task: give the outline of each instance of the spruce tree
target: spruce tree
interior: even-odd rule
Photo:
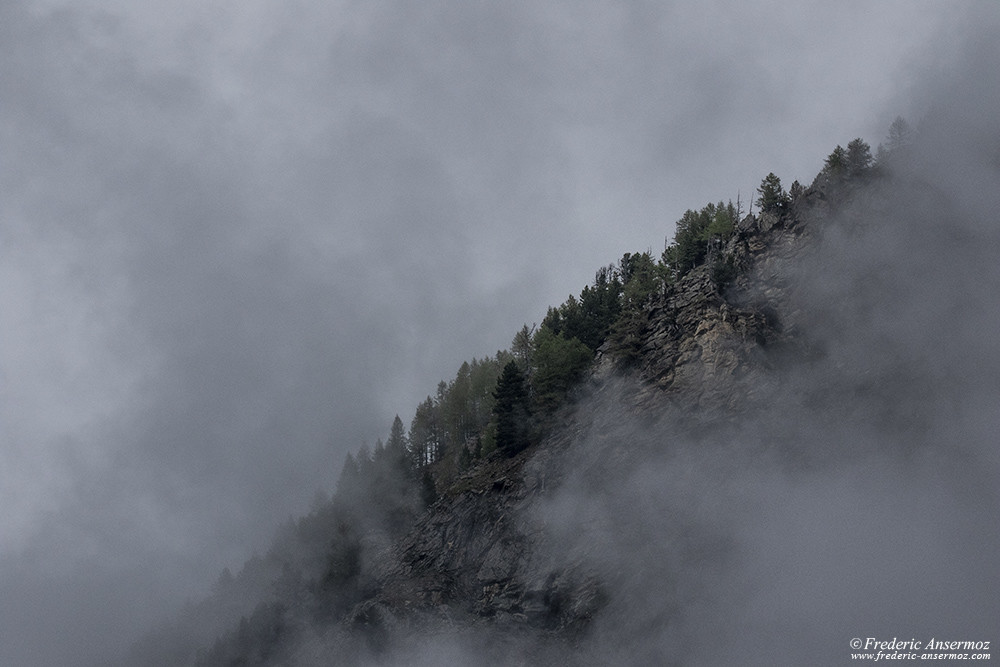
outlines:
[[[860,138],[856,138],[848,144],[846,155],[846,162],[849,175],[856,176],[866,173],[871,166],[873,161],[870,146]]]
[[[824,171],[833,176],[840,176],[844,175],[848,167],[848,157],[847,152],[842,146],[838,145],[836,147],[826,159],[824,165]]]
[[[495,401],[493,411],[496,427],[496,447],[510,456],[528,447],[529,441],[529,395],[524,378],[515,361],[511,360],[505,366],[498,380],[494,394]]]
[[[412,461],[408,452],[408,443],[405,428],[401,419],[397,413],[392,423],[389,436],[385,446],[386,456],[391,463],[402,470],[412,469],[414,466]]]

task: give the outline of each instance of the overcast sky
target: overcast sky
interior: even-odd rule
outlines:
[[[895,114],[920,114],[919,80],[947,68],[969,20],[961,3],[896,2],[507,2],[181,1],[154,5],[118,0],[2,0],[0,9],[0,541],[0,635],[21,637],[0,649],[0,657],[50,661],[75,642],[75,656],[98,655],[165,604],[204,589],[223,566],[237,567],[289,515],[303,513],[316,489],[330,490],[345,452],[384,436],[396,412],[408,423],[415,405],[466,360],[506,347],[515,331],[590,282],[596,269],[630,251],[659,250],[684,210],[750,193],[767,172],[809,183],[832,148],[860,135],[876,146]]]

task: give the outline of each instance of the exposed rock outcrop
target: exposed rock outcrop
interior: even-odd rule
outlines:
[[[808,251],[808,223],[823,205],[822,194],[810,188],[781,216],[747,217],[721,254],[739,266],[739,275],[731,284],[720,286],[708,264],[696,268],[648,306],[645,336],[636,365],[622,378],[610,353],[603,351],[586,389],[586,409],[567,408],[559,417],[562,422],[542,444],[509,459],[496,456],[460,476],[404,539],[381,554],[372,575],[376,583],[371,596],[348,613],[349,624],[377,635],[388,627],[414,629],[430,625],[518,628],[528,633],[571,641],[602,607],[606,598],[600,576],[582,561],[564,553],[554,556],[544,524],[532,507],[560,485],[573,442],[605,438],[605,456],[628,456],[626,444],[613,441],[617,409],[652,420],[667,412],[724,420],[736,418],[768,393],[767,371],[777,355],[802,352],[795,345],[795,314],[786,310],[785,297],[793,287],[784,268]],[[614,409],[599,409],[606,397],[616,396]]]

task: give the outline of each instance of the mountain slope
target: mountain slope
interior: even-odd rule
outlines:
[[[990,333],[1000,329],[998,253],[1000,242],[990,190],[977,201],[951,175],[960,167],[1000,187],[1000,160],[927,151],[941,142],[929,123],[924,139],[875,171],[852,178],[827,169],[783,206],[740,220],[729,240],[710,248],[706,260],[655,295],[629,323],[636,343],[626,356],[608,342],[587,378],[549,418],[542,440],[511,457],[498,449],[442,481],[434,504],[419,514],[406,493],[381,513],[416,520],[368,521],[367,528],[336,538],[318,537],[308,568],[292,549],[273,559],[271,595],[199,657],[201,664],[542,664],[700,664],[844,662],[851,636],[928,635],[987,639],[997,615],[996,529],[998,462],[994,436],[1000,429],[1000,358]],[[353,524],[335,514],[317,512],[298,533]]]
[[[709,262],[695,269],[649,306],[639,359],[624,375],[607,353],[544,443],[512,459],[496,458],[460,477],[408,535],[379,558],[372,595],[344,617],[374,657],[432,662],[444,654],[487,663],[538,662],[553,654],[583,664],[664,664],[745,660],[738,627],[756,627],[805,660],[812,646],[824,647],[835,663],[846,656],[842,638],[895,627],[983,634],[996,604],[968,587],[998,582],[988,553],[998,544],[996,531],[965,533],[997,509],[995,452],[983,426],[996,424],[996,411],[971,419],[959,403],[998,396],[996,378],[969,368],[969,353],[996,370],[995,349],[958,331],[996,320],[962,292],[975,288],[966,270],[993,284],[997,274],[982,246],[996,246],[996,229],[974,227],[918,169],[851,182],[821,176],[783,212],[745,219],[721,253],[740,267],[736,279],[720,291]],[[339,649],[324,639],[301,656],[307,662]],[[913,594],[907,577],[922,576],[935,593]],[[774,658],[773,647],[752,641],[762,660]],[[938,531],[959,542],[926,544]],[[968,263],[956,276],[953,262]]]
[[[347,614],[351,626],[381,639],[400,630],[453,625],[504,630],[506,641],[499,641],[497,660],[504,662],[511,637],[521,634],[558,646],[584,635],[591,620],[608,604],[608,583],[586,557],[563,551],[537,508],[560,490],[584,443],[596,469],[614,462],[627,468],[644,452],[637,444],[649,424],[669,419],[680,433],[702,432],[707,420],[730,423],[751,408],[773,363],[769,347],[785,341],[771,303],[770,311],[761,303],[743,303],[735,289],[729,296],[720,293],[707,264],[696,269],[649,306],[640,360],[635,370],[623,376],[610,355],[604,355],[575,402],[560,414],[559,424],[542,444],[511,459],[497,457],[461,476],[406,537],[384,553],[375,572],[376,593]],[[749,273],[761,272],[774,257],[789,258],[802,250],[796,209],[776,219],[746,220],[743,230],[723,252],[736,255]],[[531,642],[530,650],[543,650]]]

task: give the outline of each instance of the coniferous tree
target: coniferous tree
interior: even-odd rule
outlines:
[[[533,384],[535,391],[535,402],[543,411],[550,411],[559,405],[571,387],[577,383],[594,358],[593,352],[576,338],[567,340],[563,335],[554,333],[547,327],[542,326],[536,333],[533,340],[535,347],[535,371],[533,377]]]
[[[715,241],[725,241],[733,235],[737,218],[737,213],[736,208],[732,202],[725,203],[721,201],[714,205],[709,205],[711,211],[709,223],[702,235],[705,240],[710,242]]]
[[[842,146],[838,145],[826,159],[824,165],[824,171],[833,176],[839,177],[846,174],[848,167],[848,159],[847,152]]]
[[[860,138],[856,138],[849,143],[846,152],[846,167],[847,171],[850,176],[858,176],[864,174],[871,166],[873,161],[870,146]]]
[[[401,461],[405,460],[407,448],[407,439],[405,429],[402,421],[398,414],[396,414],[392,423],[389,436],[385,446],[385,451],[390,460]]]
[[[566,302],[559,307],[554,315],[556,319],[556,327],[551,329],[556,333],[573,332],[568,335],[571,337],[578,337],[578,335],[584,328],[584,313],[579,301],[574,295],[569,295]]]
[[[438,407],[429,395],[423,402],[418,405],[409,431],[409,443],[411,458],[414,468],[418,469],[435,462],[438,458],[440,446],[440,436]]]
[[[547,310],[546,316],[542,321],[541,328],[547,328],[555,334],[561,333],[563,329],[563,318],[562,311],[571,301],[575,302],[575,297],[571,294],[561,307],[558,308],[550,306]]]
[[[498,380],[494,394],[495,403],[493,408],[496,430],[495,440],[497,448],[509,455],[513,455],[527,447],[529,443],[529,396],[524,377],[515,361],[511,360],[505,366]]]
[[[689,210],[677,221],[673,244],[666,247],[661,257],[662,266],[657,271],[660,280],[668,282],[672,279],[679,279],[692,269],[705,261],[711,247],[716,250],[734,234],[739,213],[737,205],[720,201],[718,204],[710,203],[699,211]]]
[[[804,191],[804,187],[800,184],[798,180],[794,180],[792,184],[789,189],[789,197],[793,200],[801,196]]]
[[[584,287],[579,297],[578,317],[569,308],[564,314],[564,326],[562,332],[567,339],[576,338],[595,352],[606,339],[612,325],[617,318],[620,307],[621,282],[613,264],[597,270],[593,285]]]
[[[496,358],[492,359],[488,358],[481,361],[474,359],[470,365],[470,392],[473,398],[470,407],[470,415],[473,422],[472,430],[477,434],[481,433],[489,422],[492,415],[493,401],[493,392],[502,367],[505,361],[501,362],[503,358],[503,353],[498,352]]]
[[[444,428],[448,435],[448,443],[445,448],[447,450],[453,447],[464,449],[466,442],[473,434],[476,429],[472,419],[471,368],[467,361],[462,363],[454,379],[448,386],[441,407]]]
[[[633,254],[625,253],[620,262],[623,287],[620,313],[609,336],[610,346],[620,364],[629,365],[637,358],[648,324],[648,315],[645,307],[662,286],[661,273],[649,252]],[[702,237],[706,237],[706,232],[717,212],[714,204],[704,209]],[[708,241],[703,241],[701,246],[706,246]]]
[[[714,204],[699,211],[687,210],[677,223],[674,238],[674,243],[664,253],[663,260],[677,278],[681,277],[704,260],[707,248],[704,238],[714,213]]]
[[[649,252],[643,253],[625,253],[619,262],[619,272],[623,286],[622,291],[622,308],[640,306],[659,288],[658,277],[655,266],[655,262]]]
[[[782,188],[780,179],[771,171],[762,181],[761,186],[756,190],[759,194],[757,201],[758,205],[762,213],[777,212],[785,208],[788,203],[788,195]]]

